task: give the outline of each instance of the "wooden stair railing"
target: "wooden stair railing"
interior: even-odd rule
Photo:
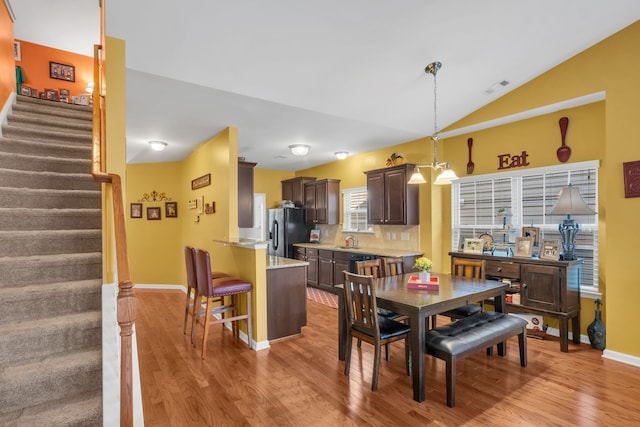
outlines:
[[[120,328],[121,344],[120,393],[120,425],[124,427],[133,426],[132,336],[133,328],[135,321],[136,301],[130,276],[127,249],[124,208],[121,179],[119,175],[105,172],[104,160],[106,151],[105,144],[105,97],[103,92],[102,45],[94,45],[94,87],[92,149],[92,175],[94,180],[111,186],[118,282],[117,311],[117,320]]]

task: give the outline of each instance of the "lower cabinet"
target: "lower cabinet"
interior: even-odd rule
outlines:
[[[270,341],[300,334],[301,328],[307,324],[306,272],[307,268],[303,266],[294,267],[267,269],[267,323],[268,331],[267,336]]]
[[[344,275],[343,271],[349,270],[349,253],[341,251],[319,250],[318,263],[318,287],[329,292],[334,292],[334,287],[339,284],[342,284],[344,279]]]

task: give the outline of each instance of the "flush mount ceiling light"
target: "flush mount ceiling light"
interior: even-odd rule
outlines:
[[[151,147],[154,151],[162,151],[166,148],[168,144],[166,142],[154,140],[148,142]]]
[[[459,179],[450,168],[449,162],[438,162],[437,157],[437,144],[439,139],[438,134],[439,132],[437,124],[437,82],[436,75],[442,64],[436,61],[427,65],[425,68],[425,73],[434,75],[434,132],[431,138],[433,142],[433,160],[431,164],[423,165],[417,165],[413,173],[408,182],[410,184],[421,184],[427,182],[420,171],[420,167],[429,167],[436,171],[442,170],[434,182],[434,185],[444,185],[451,184],[452,180]]]
[[[345,151],[338,151],[340,152],[335,152],[334,154],[339,160],[343,160],[346,159],[349,153]]]
[[[309,151],[310,150],[310,146],[305,144],[292,144],[294,145],[289,145],[288,148],[290,149],[291,153],[297,156],[305,156]]]

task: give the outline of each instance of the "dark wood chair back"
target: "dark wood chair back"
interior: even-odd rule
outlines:
[[[470,260],[466,259],[452,258],[452,276],[463,277],[469,279],[485,279],[485,260]]]
[[[402,257],[386,257],[382,259],[383,268],[384,276],[393,276],[400,275],[404,274],[404,262]]]
[[[344,286],[346,311],[349,327],[361,332],[371,338],[375,338],[379,339],[379,324],[373,279],[372,275],[362,275],[350,273],[345,271],[345,281]]]
[[[357,274],[365,276],[373,276],[373,278],[383,277],[382,267],[380,259],[376,259],[372,260],[356,261]]]

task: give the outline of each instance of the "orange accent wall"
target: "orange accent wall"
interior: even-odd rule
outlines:
[[[21,65],[25,78],[24,84],[32,88],[37,88],[38,92],[42,92],[46,89],[53,89],[58,91],[61,89],[69,89],[71,96],[86,94],[86,88],[89,82],[93,80],[93,58],[57,49],[20,40],[21,44],[21,61],[16,61],[16,65]],[[49,69],[49,61],[60,63],[66,65],[71,65],[75,67],[75,82],[68,81],[50,78]]]
[[[14,64],[13,41],[13,22],[6,5],[3,1],[0,6],[0,64]],[[12,66],[2,66],[0,69],[0,110],[9,96],[16,89],[15,74],[15,68]]]

